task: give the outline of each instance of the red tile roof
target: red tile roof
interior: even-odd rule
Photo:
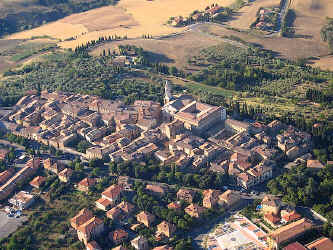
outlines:
[[[88,242],[87,245],[87,250],[101,250],[101,248],[96,241],[90,241],[92,242]]]
[[[105,191],[101,194],[104,196],[108,198],[113,200],[117,198],[120,194],[122,190],[122,188],[118,185],[113,185],[111,186],[104,190]]]
[[[180,209],[181,207],[180,203],[178,202],[172,202],[168,204],[168,208],[171,209]]]
[[[333,248],[333,242],[329,238],[323,237],[322,237],[311,243],[306,245],[307,248],[311,250],[313,249],[320,250],[332,250]]]
[[[85,178],[78,183],[79,186],[90,187],[94,185],[95,185],[96,181],[96,179],[94,178],[87,178],[89,177]]]
[[[292,243],[283,248],[283,250],[306,250],[308,249],[304,247],[304,246],[297,242],[293,242],[295,243]]]
[[[125,240],[128,238],[128,233],[125,231],[121,229],[118,229],[112,232],[110,232],[109,237],[111,239],[115,242],[117,242]]]
[[[76,229],[81,225],[88,221],[92,218],[93,218],[93,215],[91,211],[87,209],[82,209],[77,215],[70,220],[72,226]]]
[[[46,178],[41,176],[38,176],[34,178],[30,183],[31,186],[38,188],[45,182]]]
[[[267,221],[268,221],[273,224],[278,224],[276,223],[280,222],[280,217],[275,215],[271,213],[268,213],[264,215],[264,219]]]
[[[96,217],[94,217],[92,218],[83,224],[79,226],[77,230],[85,234],[88,234],[92,232],[95,227],[100,225],[103,224],[103,221],[100,219]]]

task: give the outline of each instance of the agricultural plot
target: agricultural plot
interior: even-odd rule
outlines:
[[[183,69],[187,67],[187,60],[203,48],[219,44],[222,40],[217,37],[208,36],[202,33],[198,33],[193,31],[194,32],[188,32],[184,34],[163,39],[156,40],[154,39],[139,39],[124,41],[118,41],[110,43],[107,43],[93,50],[91,54],[97,56],[99,56],[104,50],[108,51],[109,49],[112,51],[116,49],[120,45],[124,45],[128,44],[138,46],[136,47],[141,47],[145,50],[152,52],[155,57],[160,62]]]
[[[57,47],[55,41],[49,39],[43,38],[45,39],[38,39],[23,41],[25,40],[0,40],[0,73],[1,73],[10,68],[19,64],[24,64],[28,61],[39,58],[41,55],[46,53],[50,51],[54,51]]]
[[[149,34],[153,36],[158,36],[183,31],[185,28],[177,28],[166,25],[167,20],[172,16],[187,16],[195,10],[199,9],[203,9],[207,6],[216,3],[222,6],[230,6],[235,0],[192,0],[190,5],[187,1],[171,0],[158,0],[152,1],[130,0],[122,0],[115,6],[110,6],[92,10],[79,14],[75,14],[67,17],[56,22],[41,26],[41,27],[9,36],[10,39],[29,38],[36,36],[46,35],[63,40],[60,44],[62,48],[74,48],[89,41],[97,39],[102,36],[118,35],[119,36],[126,36],[130,38],[138,38],[145,34]]]
[[[279,6],[280,2],[280,0],[256,0],[241,9],[235,17],[234,19],[228,22],[229,25],[235,28],[237,28],[242,30],[249,29],[250,25],[256,20],[258,11],[261,7],[266,8],[277,6]]]

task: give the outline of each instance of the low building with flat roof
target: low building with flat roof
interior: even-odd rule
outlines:
[[[10,199],[9,198],[9,203],[23,210],[28,208],[28,207],[32,205],[35,200],[35,196],[28,193],[24,191],[21,191],[15,195]]]

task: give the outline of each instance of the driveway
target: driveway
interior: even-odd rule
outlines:
[[[6,213],[1,211],[0,212],[0,239],[8,237],[11,233],[15,232],[19,226],[21,226],[23,222],[28,220],[28,217],[26,216],[21,216],[20,218],[8,217]]]

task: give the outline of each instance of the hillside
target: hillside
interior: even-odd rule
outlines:
[[[0,3],[0,37],[4,35],[13,33],[39,26],[48,22],[54,21],[64,17],[73,13],[81,12],[107,5],[115,3],[115,0],[2,0]]]
[[[187,16],[195,10],[203,10],[208,6],[216,3],[222,6],[229,6],[235,2],[235,0],[192,0],[190,5],[186,1],[172,0],[156,0],[152,1],[132,0],[120,0],[116,6],[108,6],[88,11],[84,13],[74,14],[49,24],[44,25],[38,28],[14,34],[8,39],[24,39],[36,36],[44,35],[63,40],[58,44],[64,48],[74,48],[90,41],[95,40],[102,36],[118,35],[122,37],[126,36],[130,38],[138,38],[145,34],[149,34],[155,36],[165,35],[185,31],[184,27],[180,28],[170,26],[165,24],[171,16]]]

